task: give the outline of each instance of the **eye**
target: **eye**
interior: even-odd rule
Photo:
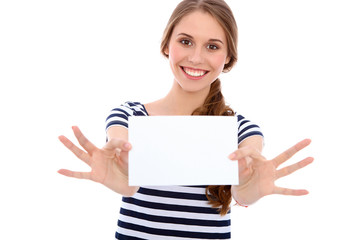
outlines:
[[[184,39],[179,41],[181,42],[180,43],[187,46],[192,46],[192,42],[190,40]]]
[[[218,46],[213,44],[210,44],[206,47],[211,50],[216,50],[220,48]]]

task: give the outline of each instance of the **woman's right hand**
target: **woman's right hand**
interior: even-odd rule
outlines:
[[[103,148],[99,149],[84,136],[78,127],[72,127],[74,133],[79,143],[84,148],[85,152],[79,148],[64,136],[59,136],[59,140],[72,152],[80,159],[91,167],[91,172],[78,172],[65,169],[61,169],[57,172],[68,177],[72,177],[80,179],[88,179],[102,184],[116,192],[124,196],[131,196],[136,193],[139,187],[129,186],[128,183],[128,153],[131,149],[130,143],[124,140],[113,138],[105,144]]]

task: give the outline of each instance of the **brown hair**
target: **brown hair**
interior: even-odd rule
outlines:
[[[230,61],[226,64],[224,66],[223,72],[229,72],[237,60],[237,41],[238,35],[236,22],[232,12],[228,5],[222,0],[184,0],[179,3],[173,12],[164,31],[161,46],[161,53],[167,58],[166,50],[174,28],[180,21],[183,17],[197,10],[201,10],[210,14],[215,18],[222,27],[226,35],[228,49],[227,56],[230,57]],[[221,92],[221,83],[219,79],[216,79],[212,84],[209,92],[202,106],[194,110],[193,115],[214,115],[233,116],[234,112],[230,107],[225,104],[224,98]],[[206,189],[206,195],[210,203],[213,207],[218,208],[221,215],[225,215],[229,211],[232,198],[230,185],[224,186],[208,186]]]

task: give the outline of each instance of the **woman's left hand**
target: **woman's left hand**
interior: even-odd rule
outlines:
[[[237,160],[239,163],[239,185],[233,185],[231,190],[234,198],[239,204],[250,205],[266,195],[275,194],[290,195],[299,196],[308,194],[308,190],[298,190],[279,187],[275,185],[275,181],[278,179],[288,175],[304,167],[313,162],[313,158],[309,157],[292,165],[279,169],[278,168],[280,165],[289,159],[296,153],[310,144],[311,140],[305,139],[271,160],[265,159],[256,149],[249,147],[240,148],[228,157],[232,160]]]

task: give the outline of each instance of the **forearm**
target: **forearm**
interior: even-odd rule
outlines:
[[[234,200],[234,201],[240,205],[244,206],[248,206],[254,204],[256,201],[250,199],[248,195],[243,193],[242,189],[246,186],[234,185],[232,185],[231,189],[231,193]]]

